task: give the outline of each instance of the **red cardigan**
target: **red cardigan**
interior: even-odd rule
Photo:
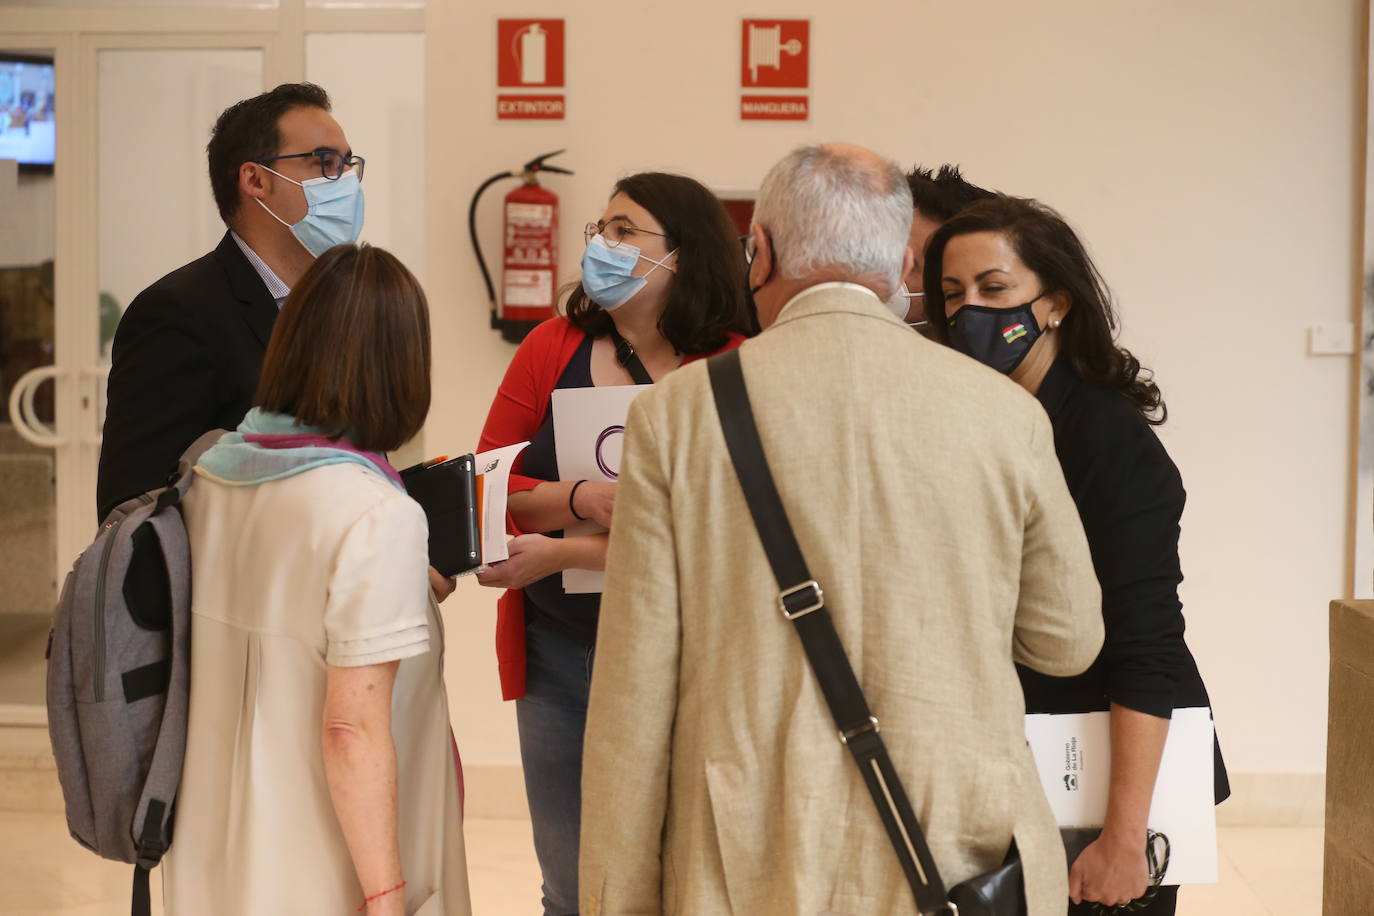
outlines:
[[[498,390],[482,432],[478,451],[493,449],[532,439],[550,410],[552,393],[561,375],[586,335],[562,316],[539,324],[518,348]],[[524,697],[526,668],[524,599],[522,590],[507,590],[498,602],[496,644],[503,699],[512,700]],[[544,480],[520,475],[524,454],[516,459],[507,490],[511,494],[532,489]],[[746,338],[734,333],[718,353],[738,347]],[[508,514],[508,530],[513,534],[521,534]],[[684,363],[708,357],[713,354],[685,357]]]

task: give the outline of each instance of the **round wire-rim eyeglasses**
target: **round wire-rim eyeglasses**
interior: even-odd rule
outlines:
[[[618,217],[610,220],[589,222],[584,226],[584,235],[585,243],[589,245],[594,236],[601,235],[609,248],[616,248],[624,241],[626,236],[637,233],[666,238],[666,234],[646,229],[636,226],[623,217]]]

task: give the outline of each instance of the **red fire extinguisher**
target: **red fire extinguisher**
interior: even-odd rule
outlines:
[[[469,229],[473,246],[486,287],[491,311],[491,328],[500,330],[505,340],[518,344],[540,322],[553,316],[557,297],[557,254],[558,196],[538,183],[538,172],[572,175],[571,171],[546,164],[546,160],[565,151],[559,150],[532,159],[519,170],[497,173],[482,183],[473,196],[469,212]],[[479,199],[488,187],[506,178],[521,178],[523,184],[506,195],[503,206],[502,292],[499,303],[481,248],[476,229],[476,212]]]

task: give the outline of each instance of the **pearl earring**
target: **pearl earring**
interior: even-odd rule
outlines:
[[[1051,322],[1051,329],[1058,329],[1061,324],[1061,319],[1053,319]]]

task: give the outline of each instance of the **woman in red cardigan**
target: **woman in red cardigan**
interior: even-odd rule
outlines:
[[[536,849],[543,877],[543,905],[546,916],[576,913],[582,745],[600,595],[566,594],[562,587],[562,570],[605,568],[607,534],[564,537],[562,530],[585,518],[611,526],[616,484],[558,479],[550,404],[555,388],[628,385],[660,379],[680,365],[740,345],[752,324],[746,297],[745,264],[732,222],[718,198],[694,179],[663,173],[640,173],[619,181],[601,218],[587,226],[581,281],[568,300],[565,316],[541,323],[518,349],[501,384],[483,430],[480,448],[485,450],[529,440],[510,479],[509,511],[515,530],[510,559],[479,575],[481,584],[508,589],[498,605],[497,645],[504,698],[516,700],[521,752]]]

